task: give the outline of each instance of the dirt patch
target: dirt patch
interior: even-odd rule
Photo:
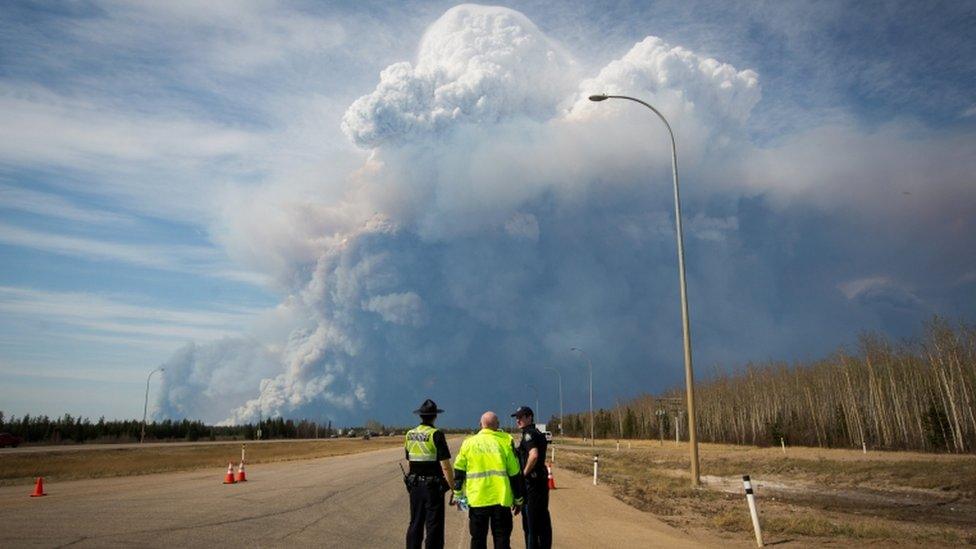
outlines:
[[[593,453],[600,455],[601,480],[613,486],[616,497],[635,507],[652,513],[675,526],[688,528],[703,524],[718,531],[747,533],[752,529],[743,491],[741,474],[750,474],[757,494],[766,541],[797,541],[807,544],[907,543],[934,546],[956,546],[976,541],[976,456],[931,456],[923,454],[788,448],[785,455],[780,448],[755,448],[720,445],[701,445],[700,455],[703,490],[691,489],[688,473],[690,462],[685,444],[650,442],[622,443],[619,452],[614,443],[602,441],[595,447],[567,443],[557,449],[558,465],[591,475]]]
[[[0,454],[0,485],[25,484],[33,482],[36,477],[54,480],[66,480],[123,476],[152,473],[190,470],[202,468],[226,468],[228,462],[239,464],[241,453],[239,445],[201,443],[197,445],[182,445],[170,447],[120,448],[105,447],[82,452],[76,451]],[[287,441],[247,445],[247,463],[252,464],[308,459],[356,453],[403,444],[401,437],[387,437],[368,440],[316,440],[305,442]]]

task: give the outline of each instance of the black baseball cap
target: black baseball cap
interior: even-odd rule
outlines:
[[[445,412],[443,410],[438,408],[438,407],[434,401],[430,399],[426,399],[421,405],[418,409],[413,412],[414,414],[425,415],[434,415]]]
[[[516,409],[514,413],[512,413],[510,417],[518,417],[530,415],[534,416],[534,412],[530,407],[526,406],[521,406]]]

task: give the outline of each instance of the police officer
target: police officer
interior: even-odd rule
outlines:
[[[420,549],[426,528],[426,549],[441,549],[444,545],[444,524],[445,514],[444,495],[454,483],[454,478],[450,463],[451,456],[444,433],[434,427],[437,414],[444,412],[432,400],[428,399],[413,413],[420,415],[421,424],[407,432],[405,438],[405,448],[406,458],[409,462],[409,474],[405,477],[410,501],[410,522],[406,536],[406,549]]]
[[[487,535],[490,527],[494,549],[509,549],[511,532],[513,528],[512,509],[517,513],[522,501],[522,482],[511,436],[498,430],[499,422],[496,413],[488,411],[481,416],[481,430],[475,435],[464,440],[454,464],[455,471],[454,499],[461,501],[465,497],[469,506],[469,529],[472,549],[482,549],[487,547]]]
[[[536,428],[533,410],[527,406],[521,406],[513,414],[521,431],[521,435],[517,450],[518,457],[525,483],[525,500],[522,512],[522,521],[526,542],[526,549],[550,549],[552,545],[552,528],[548,505],[549,501],[548,470],[545,462],[547,454],[547,442],[543,433]]]

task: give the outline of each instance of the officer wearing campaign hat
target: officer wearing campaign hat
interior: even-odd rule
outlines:
[[[444,547],[444,524],[445,514],[444,495],[454,483],[453,469],[450,462],[451,456],[444,433],[433,426],[438,414],[444,412],[430,399],[426,399],[414,413],[420,416],[421,424],[406,433],[405,440],[405,450],[406,458],[409,462],[409,473],[406,480],[410,503],[410,522],[406,536],[406,549],[421,549],[426,534],[426,549],[439,549]]]
[[[525,495],[522,513],[522,521],[527,549],[549,549],[552,545],[552,528],[548,505],[549,501],[548,472],[545,461],[547,454],[547,441],[543,433],[536,428],[533,410],[527,406],[521,406],[510,416],[515,417],[521,432],[517,453],[525,483]]]

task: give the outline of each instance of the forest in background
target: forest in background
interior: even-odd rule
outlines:
[[[695,379],[695,398],[699,441],[756,445],[790,445],[961,453],[976,452],[976,328],[963,324],[953,325],[943,319],[935,318],[926,324],[921,340],[894,343],[879,335],[861,335],[856,352],[840,349],[827,358],[811,363],[781,363],[751,364],[731,372],[717,372],[706,379]],[[684,392],[683,387],[659,396],[645,395],[612,408],[594,411],[594,431],[597,438],[654,438],[687,440]],[[564,417],[565,434],[572,436],[588,436],[590,428],[588,411]]]
[[[155,421],[146,423],[146,442],[171,441],[291,439],[329,438],[333,436],[361,436],[367,432],[374,434],[385,434],[390,432],[405,433],[405,428],[388,426],[374,420],[367,421],[363,427],[349,428],[335,428],[331,422],[319,423],[307,419],[295,420],[278,417],[263,420],[257,423],[231,426],[216,426],[189,419]],[[136,420],[108,420],[101,418],[96,421],[83,417],[67,414],[53,419],[45,415],[26,415],[19,417],[8,417],[0,410],[0,432],[6,432],[22,438],[25,443],[53,444],[94,442],[99,443],[118,443],[139,442],[143,422]]]

